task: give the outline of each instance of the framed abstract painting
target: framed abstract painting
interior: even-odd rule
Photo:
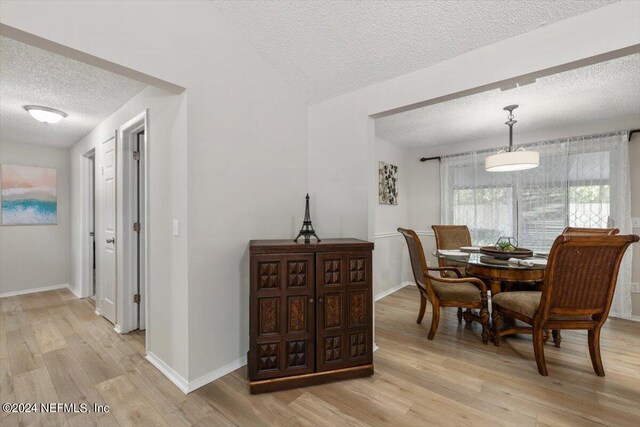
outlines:
[[[394,165],[379,161],[379,204],[396,205],[398,204],[398,167]]]
[[[1,164],[0,170],[1,207],[0,218],[2,225],[57,225],[57,169],[8,164]]]

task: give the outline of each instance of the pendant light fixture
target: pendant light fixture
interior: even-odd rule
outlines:
[[[523,170],[537,167],[539,164],[539,153],[534,151],[527,151],[522,147],[514,150],[513,145],[513,125],[518,122],[514,118],[513,111],[519,105],[510,105],[503,108],[509,112],[508,121],[504,123],[509,126],[509,147],[508,151],[504,150],[500,150],[497,154],[489,156],[485,159],[485,170],[491,172],[502,172]]]

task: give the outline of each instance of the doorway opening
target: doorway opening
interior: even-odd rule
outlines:
[[[85,273],[83,277],[85,281],[84,286],[85,292],[92,304],[96,307],[97,294],[96,281],[96,249],[95,226],[96,222],[95,209],[96,197],[95,174],[95,150],[93,149],[83,154],[84,160],[84,180],[86,187],[84,192],[85,196],[85,204],[84,208],[86,221],[83,236],[84,243],[83,248],[84,269]]]
[[[148,160],[147,151],[147,115],[145,111],[124,124],[119,131],[119,139],[120,143],[118,157],[119,162],[118,181],[119,194],[118,199],[118,234],[122,243],[118,256],[118,280],[119,308],[118,323],[122,333],[136,330],[145,331],[147,322],[147,246],[148,226],[147,215]]]
[[[89,200],[88,200],[90,215],[89,213],[90,228],[89,237],[90,253],[89,255],[90,273],[89,277],[90,281],[90,291],[91,293],[90,297],[93,301],[95,307],[96,281],[96,258],[95,235],[95,174],[95,153],[92,152],[88,158],[89,162],[89,172],[88,176],[89,190]]]

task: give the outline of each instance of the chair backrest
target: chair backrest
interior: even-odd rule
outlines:
[[[605,322],[611,305],[621,261],[626,250],[630,244],[639,241],[640,237],[636,235],[617,235],[613,236],[601,235],[580,235],[570,236],[562,235],[557,237],[550,251],[539,310],[536,315],[538,321],[544,322],[550,315],[562,315],[564,320],[570,320],[582,316],[590,316],[599,323]]]
[[[435,237],[437,249],[458,249],[463,246],[471,246],[471,238],[469,230],[466,225],[432,225]],[[460,263],[448,260],[442,258],[438,258],[438,263],[440,267],[448,267],[446,266],[460,267]]]
[[[465,225],[431,225],[435,235],[437,249],[458,249],[463,246],[471,246],[471,238],[469,228]]]
[[[570,236],[589,235],[616,235],[619,233],[619,229],[615,228],[588,228],[570,227],[566,227],[562,234]]]
[[[409,229],[399,228],[396,230],[403,235],[406,241],[408,247],[413,274],[416,284],[421,291],[422,292],[427,292],[427,287],[432,286],[427,276],[427,265],[426,260],[421,242],[415,231]]]

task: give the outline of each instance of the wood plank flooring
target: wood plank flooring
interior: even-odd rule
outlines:
[[[581,331],[563,331],[562,349],[549,344],[545,346],[549,377],[538,376],[530,336],[506,338],[500,348],[482,345],[479,325],[458,325],[454,309],[445,311],[435,341],[425,339],[430,323],[430,311],[421,325],[415,324],[419,303],[416,289],[408,286],[376,303],[376,342],[380,349],[374,355],[375,376],[368,378],[254,396],[248,394],[245,368],[240,369],[186,396],[144,359],[144,334],[137,332],[125,335],[117,335],[106,320],[95,316],[93,307],[88,300],[78,300],[66,289],[0,299],[0,402],[58,402],[109,405],[112,411],[105,414],[0,414],[0,425],[129,426],[263,426],[457,425],[578,426],[606,425],[640,426],[640,323],[610,319],[602,332],[602,347],[606,378],[597,377],[593,372],[589,358],[585,333]]]

